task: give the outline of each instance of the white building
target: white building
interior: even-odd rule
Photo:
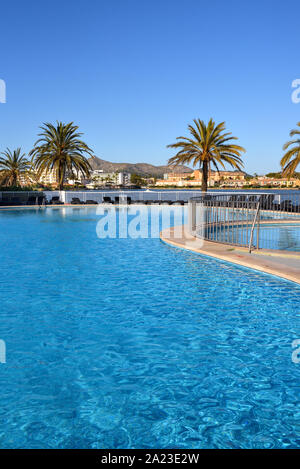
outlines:
[[[131,181],[131,174],[129,173],[123,172],[119,172],[118,175],[118,184],[121,185],[129,185]]]
[[[102,185],[112,184],[115,185],[129,185],[130,183],[131,177],[130,173],[120,172],[105,172],[102,170],[93,170],[91,174],[91,181],[90,185],[95,185],[93,186]]]
[[[48,185],[57,184],[57,174],[56,170],[50,170],[48,171],[43,171],[40,175],[39,180],[41,184]]]

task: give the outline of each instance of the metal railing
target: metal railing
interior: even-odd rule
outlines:
[[[45,204],[47,199],[45,192],[39,191],[4,191],[0,193],[0,206],[14,206],[31,205],[35,205],[39,206]]]
[[[296,250],[300,249],[300,194],[285,194],[284,199],[281,194],[259,193],[243,193],[210,193],[189,199],[189,214],[188,218],[189,230],[194,236],[210,241],[226,244],[247,247],[250,253],[253,249],[281,249]]]
[[[105,203],[109,201],[116,203],[128,200],[135,202],[161,203],[168,202],[174,203],[179,202],[187,203],[190,198],[198,195],[200,191],[166,190],[161,191],[151,190],[130,190],[120,191],[116,190],[102,191],[87,190],[83,191],[55,191],[4,191],[0,192],[0,205],[28,205],[28,203],[34,206],[33,200],[37,199],[37,206],[42,196],[46,202],[51,203],[59,202],[65,204],[72,204],[72,200],[84,204],[90,201],[99,204]]]
[[[85,204],[88,200],[92,200],[99,204],[104,203],[110,199],[113,203],[117,200],[123,200],[128,199],[134,202],[155,202],[160,203],[169,201],[172,202],[177,202],[182,201],[186,204],[190,198],[198,195],[200,191],[185,191],[175,190],[171,191],[141,190],[131,190],[119,191],[115,190],[105,191],[94,191],[66,191],[62,193],[64,203],[68,204],[72,203],[72,200],[77,198]]]
[[[10,191],[6,191],[0,192],[0,202],[13,201],[11,200],[20,201],[24,204],[31,197],[44,195],[48,203],[54,198],[58,199],[62,203],[70,204],[74,198],[78,199],[84,204],[87,200],[92,200],[98,203],[103,203],[105,198],[109,198],[114,202],[116,197],[123,198],[129,197],[133,202],[153,201],[158,202],[172,201],[170,202],[183,201],[186,203],[192,198],[203,196],[201,190],[185,190],[182,189],[178,190],[97,190],[65,191],[18,191],[14,192]],[[231,202],[242,202],[248,201],[252,203],[256,201],[258,196],[262,196],[264,209],[280,212],[287,210],[292,206],[294,211],[300,204],[299,198],[300,196],[300,191],[283,190],[279,193],[275,191],[266,193],[261,191],[245,191],[241,192],[212,190],[206,194],[216,199]]]

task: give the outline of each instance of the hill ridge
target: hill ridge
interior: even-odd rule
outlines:
[[[169,166],[165,165],[158,166],[147,163],[115,163],[95,157],[88,159],[93,169],[100,169],[106,172],[127,172],[132,174],[134,173],[144,177],[148,176],[159,177],[163,177],[164,173],[172,172],[181,173],[190,173],[194,170],[186,166],[181,165],[174,167]]]

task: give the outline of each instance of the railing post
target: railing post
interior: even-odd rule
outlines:
[[[192,199],[189,203],[188,212],[188,229],[191,234],[192,234],[195,232],[196,228],[196,204]]]
[[[256,248],[258,251],[259,247],[259,243],[260,227],[260,209],[258,213],[257,226],[257,244]]]
[[[259,223],[258,216],[259,216],[260,208],[260,199],[259,199],[257,207],[253,221],[251,229],[249,245],[249,252],[250,254],[252,250],[253,238],[254,229],[257,222]],[[257,247],[259,244],[258,239],[259,233],[257,233]]]

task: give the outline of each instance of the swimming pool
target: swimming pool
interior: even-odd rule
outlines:
[[[6,341],[8,362],[0,365],[0,447],[6,448],[299,448],[300,365],[292,362],[292,340],[300,338],[299,304],[300,288],[292,283],[199,255],[169,247],[156,238],[98,238],[96,229],[100,217],[95,208],[65,208],[60,209],[0,211],[1,276],[0,281],[0,338]],[[143,215],[147,217],[148,209],[140,207]],[[157,208],[159,215],[168,209]]]
[[[283,222],[277,224],[275,220],[274,223],[265,223],[261,222],[259,228],[259,249],[270,249],[300,252],[300,223],[294,222]],[[248,246],[249,244],[251,232],[251,224],[247,228],[244,226],[226,227],[216,227],[212,233],[212,239],[221,242]],[[253,242],[256,247],[257,245],[257,238],[258,232],[256,227],[253,236]]]

